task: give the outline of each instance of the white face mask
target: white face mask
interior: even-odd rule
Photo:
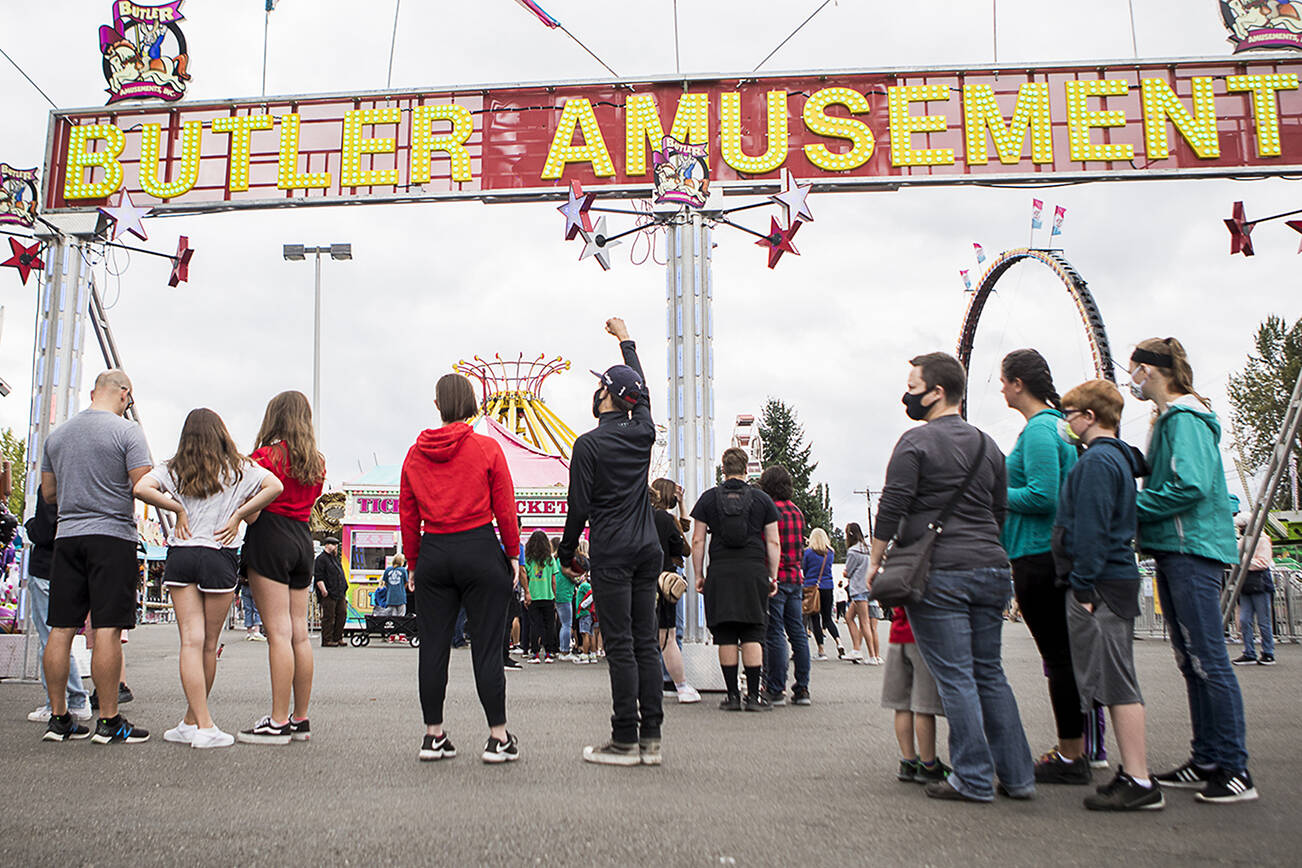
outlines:
[[[1135,380],[1136,377],[1143,368],[1138,366],[1135,371],[1131,375],[1131,379],[1128,387],[1131,394],[1138,400],[1149,400],[1149,398],[1145,393],[1143,388],[1149,378],[1146,376],[1142,382]]]

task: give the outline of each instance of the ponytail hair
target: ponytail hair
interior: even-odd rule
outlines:
[[[1001,371],[1005,381],[1020,380],[1027,391],[1035,398],[1059,410],[1063,409],[1061,399],[1056,391],[1048,363],[1040,353],[1033,349],[1019,349],[1008,354],[1002,361]]]
[[[1192,368],[1185,349],[1179,340],[1173,337],[1148,339],[1138,342],[1130,361],[1148,365],[1161,371],[1165,377],[1171,390],[1179,394],[1188,394],[1193,396],[1209,409],[1211,409],[1210,401],[1194,389]]]

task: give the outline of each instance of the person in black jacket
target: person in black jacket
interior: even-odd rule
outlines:
[[[30,546],[28,591],[32,609],[32,617],[38,640],[37,661],[41,661],[49,634],[47,619],[49,603],[49,578],[51,574],[54,541],[58,519],[57,506],[38,497],[34,516],[24,525]],[[67,693],[67,706],[77,720],[88,720],[92,715],[88,695],[75,657],[70,656]],[[48,701],[27,716],[30,721],[48,722],[51,712]],[[40,667],[41,683],[45,685],[44,669]]]
[[[611,683],[613,709],[611,742],[599,747],[584,747],[584,760],[607,765],[659,765],[662,710],[662,675],[657,637],[657,581],[663,557],[646,488],[655,434],[644,377],[634,344],[622,319],[610,318],[605,329],[619,340],[625,365],[615,365],[599,376],[601,382],[593,397],[593,411],[599,425],[577,439],[572,452],[567,521],[557,555],[568,576],[578,576],[572,565],[584,524],[590,524],[591,582],[604,640]]]
[[[317,556],[314,565],[314,582],[321,609],[321,647],[343,647],[343,632],[347,617],[347,581],[338,555],[339,541],[332,537],[324,539],[322,552]]]

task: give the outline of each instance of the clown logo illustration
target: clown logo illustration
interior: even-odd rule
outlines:
[[[709,172],[707,160],[707,144],[689,145],[669,136],[662,138],[661,150],[653,153],[654,199],[656,204],[672,203],[697,208],[704,207],[708,198],[709,184]]]
[[[1234,53],[1257,49],[1274,50],[1283,48],[1302,49],[1302,3],[1297,0],[1221,0],[1221,10],[1224,23],[1231,34],[1229,41],[1235,46]]]
[[[100,49],[103,56],[103,70],[109,95],[108,104],[131,99],[157,99],[175,101],[183,97],[190,77],[187,73],[188,58],[185,38],[177,23],[183,20],[180,10],[183,0],[156,6],[139,5],[128,0],[119,0],[113,4],[113,25],[100,27]]]
[[[16,225],[26,228],[33,228],[36,219],[37,205],[36,169],[19,170],[0,162],[0,225]]]

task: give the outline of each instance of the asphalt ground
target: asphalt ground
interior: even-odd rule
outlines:
[[[123,709],[131,720],[155,733],[148,743],[134,746],[42,742],[43,727],[24,718],[43,699],[39,685],[0,682],[0,864],[7,865],[691,865],[1047,865],[1300,864],[1302,765],[1297,747],[1302,649],[1280,645],[1278,666],[1237,668],[1245,696],[1251,768],[1262,796],[1256,803],[1222,806],[1196,804],[1191,791],[1169,791],[1164,812],[1102,816],[1082,809],[1086,787],[1040,787],[1036,800],[982,805],[929,801],[919,786],[894,780],[898,756],[889,712],[879,708],[882,669],[830,661],[813,664],[813,706],[755,714],[720,713],[714,695],[691,707],[667,699],[663,767],[599,768],[580,761],[582,747],[608,736],[609,695],[606,667],[556,663],[508,673],[509,726],[521,739],[522,760],[506,766],[485,766],[477,758],[487,733],[473,688],[468,650],[454,652],[446,724],[461,754],[451,761],[417,762],[422,729],[416,687],[417,651],[404,646],[316,649],[311,742],[202,751],[164,742],[160,736],[185,710],[177,676],[177,633],[171,624],[134,630],[127,654],[127,679],[137,698]],[[1176,765],[1188,755],[1189,724],[1184,689],[1166,642],[1147,640],[1136,645],[1137,666],[1149,709],[1150,764],[1158,770]],[[228,631],[211,702],[216,722],[229,731],[251,724],[270,707],[265,646]],[[1023,624],[1006,625],[1004,659],[1034,750],[1046,749],[1055,740],[1040,662]]]

